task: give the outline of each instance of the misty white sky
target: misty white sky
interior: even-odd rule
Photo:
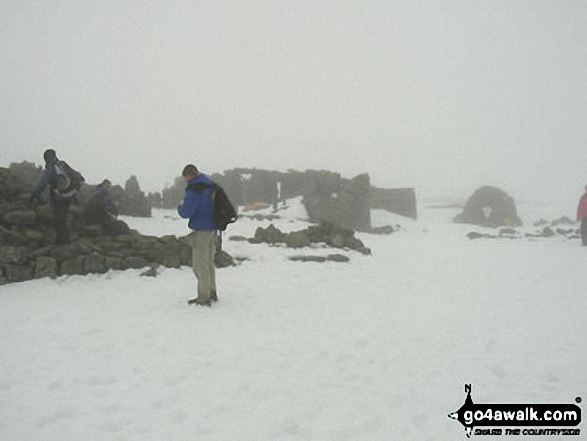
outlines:
[[[135,0],[42,1],[0,0],[0,166],[25,159],[41,164],[43,151],[51,146],[92,183],[107,177],[120,184],[135,173],[144,190],[161,190],[190,161],[206,173],[240,166],[276,169],[330,169],[348,177],[369,171],[373,185],[384,187],[415,187],[421,197],[439,195],[467,197],[481,184],[499,185],[517,199],[534,198],[578,199],[587,180],[587,2],[583,0],[326,1],[314,0],[171,1]]]

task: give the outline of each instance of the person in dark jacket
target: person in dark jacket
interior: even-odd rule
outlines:
[[[585,186],[585,192],[580,199],[577,210],[576,220],[581,223],[580,232],[581,230],[582,244],[583,246],[587,246],[587,186]]]
[[[120,234],[128,233],[128,226],[124,222],[117,219],[118,215],[118,208],[109,195],[109,190],[111,187],[111,182],[106,178],[102,183],[97,185],[90,200],[86,204],[84,208],[84,220],[87,225],[102,225],[106,234],[114,236]]]
[[[49,149],[44,152],[44,159],[46,164],[45,169],[38,182],[36,187],[31,196],[31,201],[33,204],[40,199],[41,193],[49,186],[49,197],[50,205],[54,218],[54,223],[56,234],[56,241],[57,245],[66,244],[70,242],[70,229],[67,220],[67,215],[75,190],[69,190],[66,192],[60,192],[59,187],[59,175],[57,169],[59,162],[55,150]],[[84,178],[77,172],[71,169],[71,173],[76,173],[82,182]]]
[[[186,238],[187,243],[192,247],[192,268],[197,280],[197,298],[190,300],[187,304],[210,306],[212,301],[217,301],[214,259],[216,248],[216,227],[213,220],[214,206],[212,198],[212,181],[205,175],[200,173],[192,163],[184,167],[182,175],[188,184],[183,201],[178,208],[178,214],[185,219],[189,219],[188,226],[192,231]]]

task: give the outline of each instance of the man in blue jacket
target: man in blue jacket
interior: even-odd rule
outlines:
[[[212,301],[217,301],[214,259],[216,248],[216,226],[213,220],[214,208],[212,197],[212,181],[205,175],[200,173],[192,163],[184,167],[182,174],[187,183],[184,199],[178,209],[179,215],[185,219],[189,219],[188,226],[192,231],[186,238],[187,243],[192,247],[192,268],[197,280],[197,298],[191,300],[187,303],[205,306],[210,306]]]
[[[60,166],[63,162],[58,160],[55,150],[49,149],[44,152],[44,159],[46,163],[45,169],[43,173],[40,177],[37,186],[30,197],[32,204],[41,198],[39,197],[48,185],[49,189],[49,197],[50,205],[54,218],[54,223],[56,234],[56,241],[57,245],[66,244],[70,242],[70,230],[67,221],[67,214],[73,197],[77,190],[73,188],[60,188],[60,175],[58,170],[65,170]],[[65,165],[73,177],[74,175],[79,182],[83,182],[83,177],[76,171]],[[70,180],[70,176],[65,179]]]

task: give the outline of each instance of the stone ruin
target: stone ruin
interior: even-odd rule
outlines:
[[[522,222],[517,213],[516,205],[514,199],[503,190],[499,188],[490,186],[483,186],[476,190],[466,203],[462,212],[454,218],[454,222],[459,223],[472,224],[485,227],[491,227],[495,228],[505,226],[512,227],[521,226]]]
[[[72,204],[67,218],[71,228],[71,244],[55,246],[55,235],[52,215],[48,204],[32,208],[29,203],[30,193],[34,187],[29,176],[24,180],[7,168],[0,168],[0,284],[23,281],[45,277],[55,277],[63,275],[83,275],[93,273],[104,273],[112,269],[117,270],[149,268],[148,274],[153,275],[153,269],[159,266],[174,268],[185,265],[191,266],[191,247],[180,238],[173,236],[158,237],[142,235],[133,230],[128,234],[113,236],[105,235],[101,225],[84,225],[83,205]],[[216,261],[217,267],[227,266],[234,263],[228,254],[219,252]]]
[[[397,189],[384,189],[371,187],[369,174],[362,174],[350,179],[342,178],[339,173],[321,170],[315,170],[278,172],[251,168],[236,168],[220,174],[210,174],[211,179],[223,187],[234,205],[244,206],[257,203],[266,203],[275,207],[288,199],[303,196],[303,203],[312,222],[329,222],[336,223],[343,227],[360,231],[371,231],[370,209],[383,209],[387,211],[416,219],[417,215],[415,191],[411,188]],[[175,180],[174,185],[162,191],[162,208],[176,208],[184,196],[185,181],[180,177]]]

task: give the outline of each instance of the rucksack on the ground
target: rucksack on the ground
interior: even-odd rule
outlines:
[[[236,222],[238,216],[234,207],[223,188],[212,181],[212,184],[200,183],[191,184],[186,189],[199,193],[206,188],[212,188],[212,199],[214,207],[213,221],[219,231],[225,231],[228,225],[228,224]]]
[[[58,161],[55,165],[55,169],[57,177],[57,184],[55,189],[58,195],[62,197],[67,197],[71,196],[80,189],[85,180],[80,173],[72,168],[64,161]]]

